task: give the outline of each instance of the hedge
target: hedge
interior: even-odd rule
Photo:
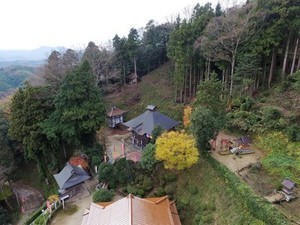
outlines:
[[[289,224],[286,218],[282,215],[268,202],[255,194],[251,188],[240,180],[237,176],[232,173],[228,168],[221,164],[210,155],[206,155],[205,157],[207,160],[220,175],[223,176],[226,181],[235,195],[239,197],[243,203],[247,208],[254,218],[258,219],[266,223],[272,225],[282,225]]]
[[[39,218],[39,216],[42,212],[42,210],[46,208],[46,202],[43,203],[43,204],[38,210],[34,211],[26,221],[24,224],[25,225],[30,225],[38,216]]]

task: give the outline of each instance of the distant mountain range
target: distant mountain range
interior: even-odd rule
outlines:
[[[22,61],[43,61],[47,59],[50,54],[53,50],[63,51],[66,49],[63,47],[51,47],[43,46],[33,50],[0,50],[0,62],[13,62],[11,61],[20,62],[16,64],[18,64]]]

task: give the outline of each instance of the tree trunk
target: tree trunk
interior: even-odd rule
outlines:
[[[123,80],[124,84],[123,84],[125,87],[126,83],[126,75],[125,66],[125,62],[123,62]]]
[[[137,76],[137,66],[136,63],[137,65],[137,60],[138,59],[134,58],[134,66],[135,76]]]
[[[287,40],[285,52],[284,57],[282,71],[281,77],[281,81],[284,81],[285,79],[285,73],[287,62],[289,50],[289,47],[291,38],[291,34],[292,32],[290,31],[288,36],[288,40]]]
[[[265,86],[266,74],[266,60],[264,57],[263,62],[263,75],[262,86],[264,87]]]
[[[274,46],[273,48],[272,58],[271,62],[269,75],[268,82],[268,88],[271,88],[271,81],[273,80],[273,76],[274,70],[276,59],[276,51]]]
[[[292,64],[290,74],[293,74],[294,72],[295,63],[297,54],[299,39],[299,34],[298,34],[296,42],[294,51]]]
[[[63,150],[65,159],[67,159],[67,155],[65,146],[63,141],[61,141],[62,143]]]
[[[234,53],[232,57],[231,68],[230,83],[230,93],[229,91],[230,96],[232,96],[233,88],[233,76],[235,64],[235,55]]]
[[[211,63],[209,59],[208,61],[208,65],[207,72],[208,70],[207,75],[207,80],[210,80],[210,65]]]
[[[298,60],[297,69],[295,70],[299,70],[300,68],[300,51],[299,49]]]
[[[185,66],[186,68],[185,67],[184,80],[184,98],[183,102],[186,103],[187,95],[187,82],[188,68],[189,67]]]
[[[192,99],[192,65],[190,65],[189,78],[189,98]]]
[[[197,96],[196,95],[197,85],[197,74],[196,70],[197,72],[196,67],[194,67],[194,84],[193,93],[193,97]]]
[[[229,79],[229,70],[228,65],[225,69],[225,80],[224,87],[225,85],[225,90],[229,90],[228,89],[229,80],[228,82]]]

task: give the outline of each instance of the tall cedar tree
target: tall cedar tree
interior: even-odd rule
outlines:
[[[48,140],[46,135],[45,135],[41,126],[41,122],[47,118],[53,109],[52,100],[47,89],[40,87],[32,87],[28,86],[23,89],[20,89],[14,96],[12,100],[9,134],[11,138],[20,142],[23,146],[26,158],[34,160],[37,164],[40,173],[43,177],[47,177],[47,165],[53,161],[56,148],[56,142]]]
[[[99,90],[95,84],[95,78],[92,73],[91,68],[88,62],[84,61],[79,68],[73,72],[68,74],[63,82],[57,95],[54,100],[55,110],[45,122],[44,120],[43,127],[49,139],[60,139],[64,142],[79,146],[79,145],[90,144],[95,133],[105,121],[105,107]]]

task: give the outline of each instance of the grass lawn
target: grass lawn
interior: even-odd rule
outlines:
[[[238,198],[229,187],[224,178],[219,175],[210,164],[203,159],[200,159],[198,163],[189,169],[179,172],[178,179],[174,185],[178,186],[174,196],[182,221],[183,225],[217,224],[222,225],[235,225],[258,224],[264,224],[257,221],[252,217],[243,203],[243,200]]]

